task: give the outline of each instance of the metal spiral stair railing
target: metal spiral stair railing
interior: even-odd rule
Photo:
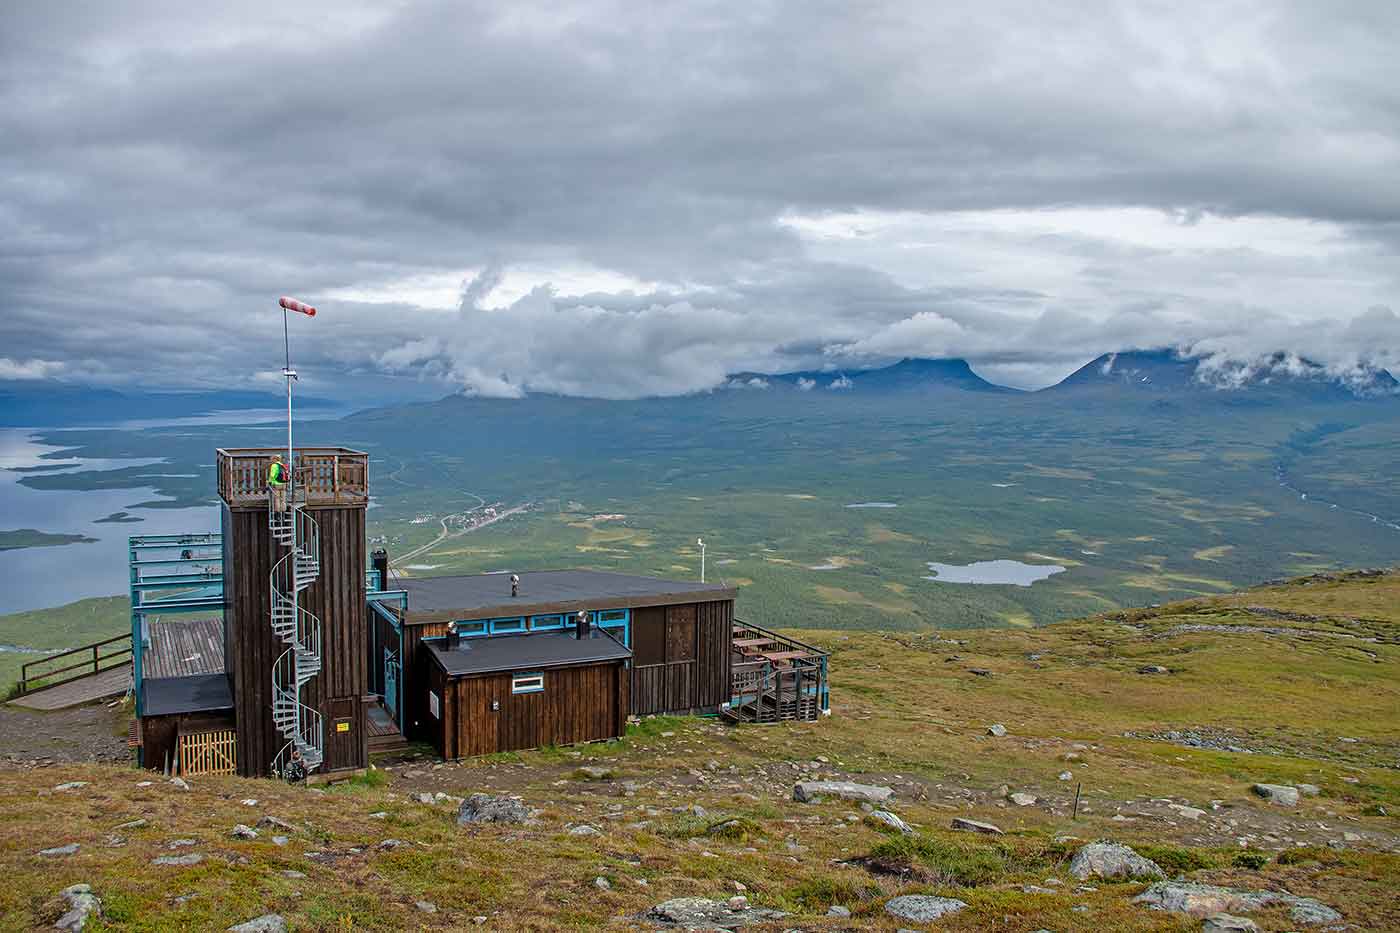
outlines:
[[[303,502],[293,501],[280,511],[270,494],[269,511],[269,529],[275,541],[288,548],[288,552],[275,564],[270,576],[271,624],[275,635],[287,648],[274,663],[272,671],[272,709],[274,724],[287,741],[274,758],[270,769],[276,776],[285,774],[295,751],[300,753],[302,767],[307,774],[319,767],[324,759],[323,717],[319,712],[301,702],[301,688],[322,669],[322,632],[320,620],[314,614],[298,605],[298,595],[318,578],[320,570],[319,527],[304,511]]]

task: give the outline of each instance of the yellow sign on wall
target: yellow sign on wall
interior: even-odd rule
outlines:
[[[348,733],[350,730],[350,723],[347,721],[340,721],[336,723],[336,731],[339,733]]]

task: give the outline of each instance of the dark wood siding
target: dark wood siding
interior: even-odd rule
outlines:
[[[422,624],[403,625],[403,664],[401,669],[402,693],[405,702],[401,725],[401,730],[408,739],[420,741],[434,741],[433,735],[436,727],[428,714],[426,687],[429,669],[433,667],[428,654],[422,643],[425,638],[441,637],[446,634],[446,622],[434,622]]]
[[[367,692],[367,633],[364,580],[365,556],[365,511],[362,507],[309,509],[320,529],[321,567],[319,579],[302,593],[301,605],[317,615],[322,621],[323,668],[303,689],[303,702],[321,712],[325,720],[327,756],[322,771],[363,768],[367,762],[362,696]],[[271,540],[266,509],[231,509],[223,507],[226,616],[226,666],[234,699],[238,736],[238,764],[241,775],[264,775],[284,741],[271,719],[271,669],[286,647],[274,637],[270,625],[269,577],[274,563],[286,553]],[[332,717],[339,713],[351,721],[351,733],[335,738]]]
[[[732,599],[633,611],[633,657],[630,710],[635,716],[662,713],[686,713],[696,710],[713,710],[729,699],[731,654]]]
[[[628,686],[625,667],[620,661],[545,670],[543,692],[511,694],[513,672],[447,679],[435,663],[427,678],[429,689],[442,688],[442,718],[437,729],[439,750],[444,757],[454,758],[599,740],[622,735],[625,731]],[[492,710],[492,702],[499,703],[499,710]]]

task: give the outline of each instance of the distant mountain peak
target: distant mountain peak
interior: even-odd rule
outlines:
[[[729,377],[722,388],[737,390],[760,390],[774,388],[792,389],[803,392],[816,391],[854,392],[860,394],[872,392],[923,392],[953,390],[984,392],[1012,392],[1016,391],[987,381],[977,374],[965,359],[957,358],[932,359],[924,358],[904,358],[891,365],[877,368],[824,371],[801,371],[778,374],[738,373]]]
[[[1298,355],[1281,351],[1246,360],[1221,354],[1188,354],[1169,348],[1115,352],[1102,355],[1074,372],[1051,390],[1117,387],[1121,389],[1155,393],[1200,392],[1279,394],[1336,400],[1400,395],[1400,384],[1386,369],[1364,363],[1349,367],[1329,367]]]

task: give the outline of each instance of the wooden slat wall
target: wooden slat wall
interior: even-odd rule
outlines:
[[[687,713],[696,710],[712,711],[729,699],[733,605],[732,599],[633,611],[633,640],[634,650],[630,704],[632,714]]]
[[[545,691],[515,695],[511,693],[512,673],[504,673],[451,679],[445,686],[440,749],[444,757],[454,758],[592,741],[619,736],[625,732],[627,691],[626,674],[621,661],[545,670]],[[434,673],[426,679],[435,687],[443,685],[441,671],[433,664]],[[499,701],[500,711],[491,710],[492,701]]]
[[[324,771],[366,767],[366,736],[361,699],[367,688],[367,631],[364,580],[365,552],[363,507],[311,509],[308,513],[319,523],[321,538],[321,575],[302,595],[301,605],[321,617],[323,637],[323,669],[303,690],[303,702],[319,710],[326,719],[327,749]],[[286,647],[274,637],[270,625],[269,577],[274,562],[287,552],[274,544],[267,527],[267,510],[224,510],[226,626],[225,664],[234,698],[238,735],[237,759],[240,775],[262,776],[285,741],[273,725],[271,714],[271,672],[273,663]],[[332,742],[332,701],[353,700],[351,741]]]

